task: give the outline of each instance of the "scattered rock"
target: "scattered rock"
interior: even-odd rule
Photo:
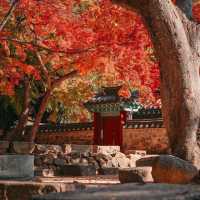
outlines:
[[[128,168],[130,164],[130,160],[129,159],[125,157],[121,158],[117,157],[119,158],[116,158],[118,162],[120,168]]]
[[[34,165],[37,166],[42,166],[43,162],[41,156],[35,156],[34,159]]]
[[[146,151],[144,150],[129,150],[125,153],[128,154],[132,154],[136,155],[145,156],[146,155]]]
[[[111,161],[112,162],[112,166],[116,168],[120,166],[119,165],[118,161],[116,157],[113,157]]]
[[[36,154],[44,154],[47,150],[46,145],[44,145],[36,144],[35,148],[33,153]]]
[[[51,169],[55,172],[59,171],[61,166],[69,165],[73,165],[92,166],[96,168],[96,170],[108,168],[108,171],[112,169],[119,168],[131,168],[148,166],[152,166],[155,160],[158,155],[145,155],[146,151],[134,150],[129,151],[133,154],[126,155],[118,150],[121,149],[117,146],[101,146],[93,145],[95,146],[87,145],[76,145],[66,144],[62,146],[56,145],[36,145],[35,156],[35,166],[42,167],[46,169]],[[104,172],[107,173],[112,173],[110,172]]]
[[[125,154],[121,152],[117,152],[114,157],[119,158],[126,158],[126,155]]]
[[[62,149],[64,154],[68,154],[72,152],[72,148],[70,144],[64,144],[62,147]]]
[[[99,153],[106,154],[110,155],[115,154],[118,152],[120,152],[120,146],[96,146],[96,149],[93,151],[97,151],[94,153]]]
[[[79,152],[72,152],[68,155],[72,158],[70,159],[80,159],[81,155],[81,153]]]
[[[126,155],[120,152],[117,152],[114,157],[113,159],[112,157],[112,162],[114,167],[127,168],[129,165],[130,161],[126,156]]]
[[[85,158],[81,158],[80,161],[80,163],[84,165],[88,165],[88,160]]]
[[[99,161],[98,162],[101,168],[103,168],[107,166],[106,163],[107,162],[103,159],[101,158],[97,160]]]
[[[43,163],[49,165],[53,164],[54,160],[53,156],[50,154],[46,156],[45,156],[43,160]]]
[[[63,165],[67,164],[66,161],[67,160],[56,158],[58,159],[54,159],[54,161],[55,165],[59,166],[63,166]]]
[[[59,153],[59,152],[63,153],[62,147],[58,145],[47,145],[48,150],[52,152]]]
[[[98,170],[100,167],[99,163],[95,160],[91,161],[93,162],[89,162],[89,165],[92,165]]]
[[[80,163],[81,158],[74,158],[76,159],[71,159],[71,163],[74,164],[80,164],[81,162]]]
[[[34,175],[37,176],[52,177],[56,174],[55,173],[53,169],[45,168],[38,168],[34,170]]]
[[[129,163],[129,167],[132,167],[130,168],[135,167],[136,167],[136,161],[140,159],[141,159],[141,155],[130,154],[127,156],[130,160]]]
[[[194,177],[197,176],[198,172],[197,168],[188,162],[177,157],[168,155],[164,155],[157,157],[155,161],[153,163],[152,171],[152,175],[154,179],[155,182],[160,183],[164,183],[181,184],[185,184],[191,182]]]
[[[123,169],[119,169],[119,179],[121,183],[132,183],[136,182],[140,183],[153,182],[153,179],[151,174],[152,168],[150,167],[137,167],[133,168],[129,168]]]

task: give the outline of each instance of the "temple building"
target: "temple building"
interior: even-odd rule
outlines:
[[[92,99],[85,103],[85,107],[91,112],[94,113],[94,139],[93,143],[99,145],[117,145],[122,146],[123,142],[123,125],[126,124],[126,120],[132,119],[132,113],[137,111],[142,107],[137,100],[135,92],[129,99],[125,98],[118,95],[118,93],[122,86],[117,86],[115,87],[103,87],[101,92],[97,94]]]

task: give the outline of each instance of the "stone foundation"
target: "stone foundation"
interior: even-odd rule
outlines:
[[[134,129],[130,129],[126,128],[128,129],[124,129],[123,138],[123,147],[125,152],[129,150],[144,150],[148,152],[146,153],[152,154],[157,153],[161,154],[162,153],[166,153],[168,150],[169,146],[167,134],[165,128],[148,128]]]

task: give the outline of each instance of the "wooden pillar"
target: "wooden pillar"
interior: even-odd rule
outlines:
[[[101,133],[102,125],[101,120],[102,122],[100,113],[94,113],[94,129],[93,144],[96,145],[100,145],[101,143]]]

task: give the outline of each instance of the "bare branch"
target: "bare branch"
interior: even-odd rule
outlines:
[[[16,8],[17,4],[19,1],[20,0],[14,0],[12,3],[12,4],[9,10],[5,16],[4,17],[1,23],[0,24],[0,32],[3,30],[6,24],[13,13]]]

